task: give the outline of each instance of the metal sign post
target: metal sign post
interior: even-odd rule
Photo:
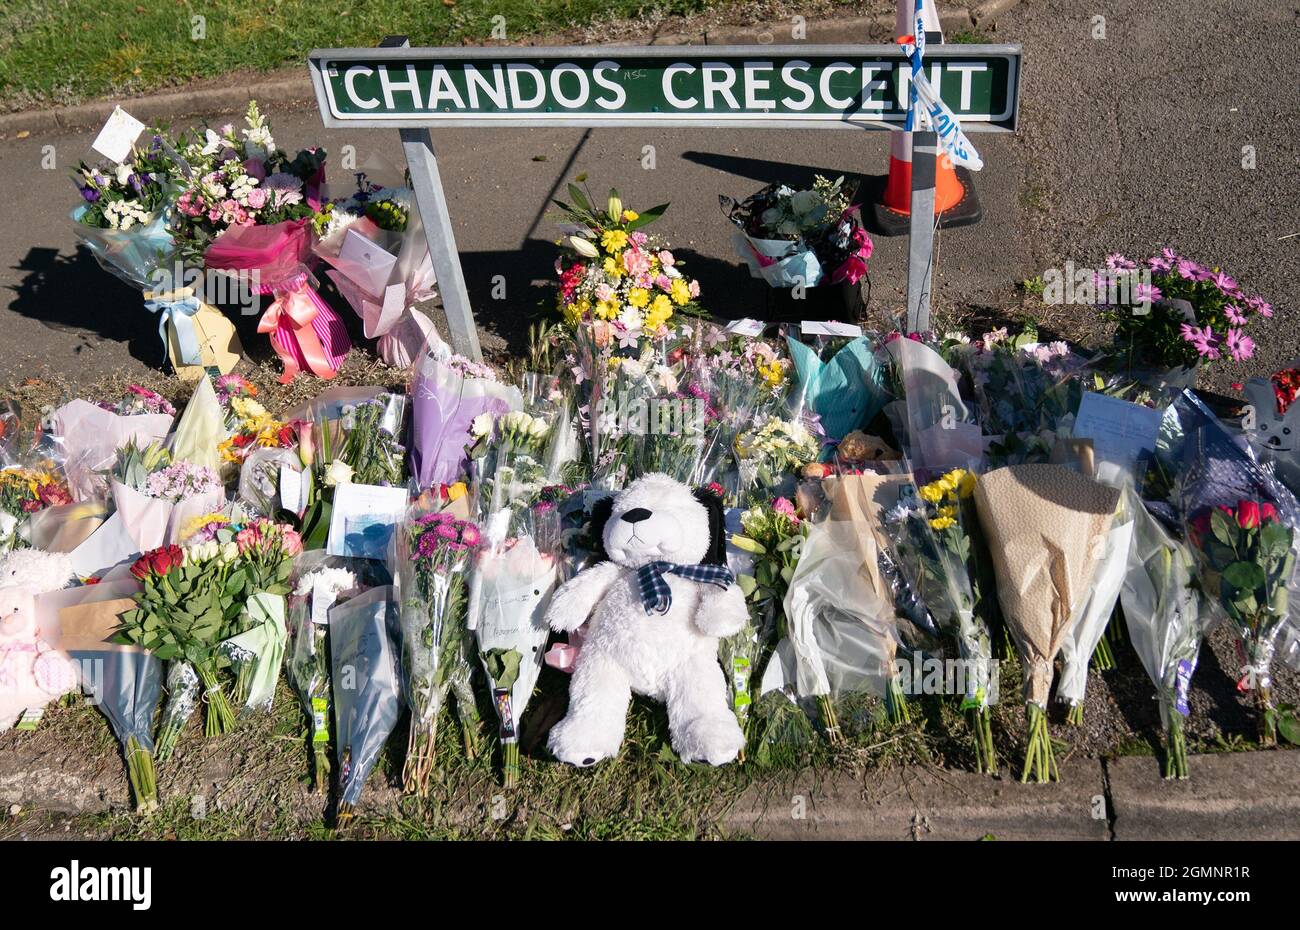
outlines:
[[[322,121],[327,128],[400,128],[414,189],[456,351],[479,359],[479,345],[429,131],[433,127],[694,127],[901,130],[909,112],[910,65],[900,45],[657,47],[469,48],[412,48],[398,36],[376,49],[315,50],[308,55]],[[926,76],[943,103],[971,131],[1014,132],[1017,122],[1021,61],[1018,45],[940,45],[926,54]]]
[[[906,311],[908,332],[924,332],[930,329],[936,168],[938,149],[938,135],[932,131],[915,131],[909,124],[911,150],[912,182],[910,205],[908,277]],[[934,40],[942,44],[942,33],[934,4],[925,5],[924,0],[899,0],[896,19],[896,35],[916,34],[924,47]],[[915,109],[917,101],[913,90],[910,103]],[[917,16],[918,5],[922,14]]]

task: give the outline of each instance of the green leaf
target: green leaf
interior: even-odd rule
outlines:
[[[1235,546],[1236,536],[1235,525],[1224,512],[1216,508],[1211,515],[1211,526],[1214,536],[1224,545],[1230,547]]]
[[[653,222],[661,217],[666,211],[671,204],[665,203],[639,212],[637,219],[630,222],[626,225],[628,230],[634,230]]]
[[[590,203],[584,193],[576,184],[570,183],[567,187],[570,197],[577,206],[584,211],[591,212],[592,208]]]
[[[495,648],[482,653],[485,667],[497,688],[509,690],[513,687],[519,676],[522,657],[519,652],[513,649]]]
[[[1279,712],[1278,723],[1278,732],[1285,740],[1293,745],[1300,746],[1300,719],[1290,712]]]
[[[1222,574],[1223,580],[1239,591],[1246,592],[1251,592],[1264,585],[1266,578],[1265,570],[1256,562],[1238,561],[1230,564],[1224,568]]]

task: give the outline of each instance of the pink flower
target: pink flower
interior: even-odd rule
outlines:
[[[697,280],[691,280],[688,286],[689,295],[693,298],[699,298],[701,289]]]
[[[629,274],[638,276],[648,273],[650,265],[650,260],[648,254],[638,248],[630,248],[623,253],[624,268]]]
[[[467,545],[473,547],[479,545],[481,540],[481,536],[477,526],[471,523],[465,523],[462,528],[461,535],[461,541]]]
[[[1193,344],[1200,356],[1211,360],[1218,359],[1220,355],[1217,345],[1218,341],[1211,327],[1207,325],[1203,330],[1188,324],[1182,324],[1181,333],[1183,339]]]
[[[1137,267],[1135,262],[1119,253],[1112,253],[1106,257],[1105,262],[1107,267],[1110,271],[1131,270]]]
[[[661,274],[654,279],[655,286],[665,292],[669,292],[671,289],[671,280],[667,275]]]
[[[1161,299],[1162,293],[1158,287],[1144,283],[1138,283],[1134,289],[1133,298],[1135,303],[1142,304],[1151,303]]]
[[[634,245],[638,247],[644,246],[648,240],[648,235],[641,231],[634,231],[629,234],[629,241]]]
[[[286,555],[291,557],[300,554],[303,550],[303,545],[301,537],[297,532],[291,529],[284,529],[282,535],[282,547]]]
[[[1224,308],[1224,313],[1227,319],[1234,324],[1239,326],[1245,324],[1247,318],[1245,313],[1241,308],[1234,304],[1227,304]]]
[[[1262,316],[1270,319],[1273,315],[1273,309],[1270,304],[1266,302],[1260,297],[1256,296],[1246,299],[1246,305]]]
[[[787,516],[795,516],[796,512],[794,506],[791,501],[783,497],[778,497],[772,501],[772,508],[774,512]]]
[[[261,535],[256,526],[250,526],[238,532],[235,539],[238,550],[242,554],[254,549],[260,544],[261,539]]]
[[[675,264],[675,258],[669,250],[663,250],[656,254],[662,266],[667,267],[673,267]]]
[[[607,301],[613,299],[616,293],[614,289],[609,284],[601,284],[596,288],[595,293],[596,299],[600,301]]]
[[[857,254],[864,260],[869,259],[873,253],[875,246],[864,228],[859,227],[855,227],[852,233],[852,241],[858,247]]]
[[[249,207],[255,210],[263,208],[266,204],[268,195],[266,191],[259,187],[251,190],[247,197],[247,202]]]
[[[1238,329],[1230,328],[1227,333],[1226,343],[1228,351],[1235,361],[1244,361],[1252,357],[1255,349],[1255,345],[1252,339],[1244,334]]]
[[[1204,272],[1208,273],[1208,269],[1206,269],[1198,263],[1188,259],[1183,258],[1178,260],[1175,269],[1178,275],[1187,280],[1199,280],[1198,275]]]
[[[1234,293],[1238,290],[1238,284],[1234,279],[1221,271],[1215,271],[1209,276],[1209,280],[1222,292],[1230,295]]]
[[[1171,261],[1162,256],[1156,256],[1148,259],[1147,264],[1150,269],[1154,271],[1169,271],[1172,266]]]

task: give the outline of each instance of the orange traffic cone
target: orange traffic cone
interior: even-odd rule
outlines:
[[[905,234],[909,229],[912,185],[911,135],[903,132],[894,132],[891,138],[889,173],[880,202],[873,204],[876,232],[889,236]],[[935,172],[935,212],[939,219],[940,229],[975,224],[983,216],[970,171],[955,168],[946,153],[940,152],[936,159]]]

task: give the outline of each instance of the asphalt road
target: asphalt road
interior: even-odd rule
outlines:
[[[1001,308],[1018,304],[1016,284],[1072,259],[1079,265],[1097,264],[1112,250],[1144,255],[1166,244],[1227,270],[1248,289],[1264,294],[1280,310],[1268,327],[1254,327],[1263,365],[1300,356],[1293,282],[1300,231],[1296,201],[1300,148],[1294,128],[1300,116],[1300,58],[1296,54],[1298,14],[1289,7],[1258,0],[1160,0],[1027,2],[1001,18],[992,40],[1023,44],[1025,65],[1019,134],[976,137],[987,167],[977,177],[986,217],[980,225],[939,234],[935,306]],[[813,173],[882,175],[888,164],[886,133],[614,129],[594,130],[450,130],[434,136],[467,282],[486,343],[521,348],[527,326],[550,295],[555,229],[546,211],[549,196],[575,174],[586,171],[596,189],[615,184],[631,207],[671,201],[673,207],[657,226],[703,284],[705,305],[725,317],[761,312],[766,295],[731,255],[728,225],[717,210],[717,193],[744,196],[770,180],[809,181]],[[7,197],[0,225],[0,381],[54,370],[86,382],[112,370],[157,366],[162,356],[154,318],[141,309],[138,294],[103,272],[76,242],[67,212],[75,204],[68,169],[90,154],[91,132],[0,141],[0,172]],[[284,148],[322,143],[333,157],[351,144],[361,164],[373,159],[402,164],[396,132],[380,130],[324,131],[314,110],[271,112],[276,138]],[[905,275],[905,239],[878,239],[872,266],[871,309],[879,314],[902,308]],[[247,319],[245,345],[266,352]],[[492,299],[495,275],[507,281],[504,300]],[[645,146],[654,146],[655,169],[641,167]],[[1254,168],[1243,167],[1244,146],[1253,146]],[[1246,372],[1224,367],[1223,381]]]

